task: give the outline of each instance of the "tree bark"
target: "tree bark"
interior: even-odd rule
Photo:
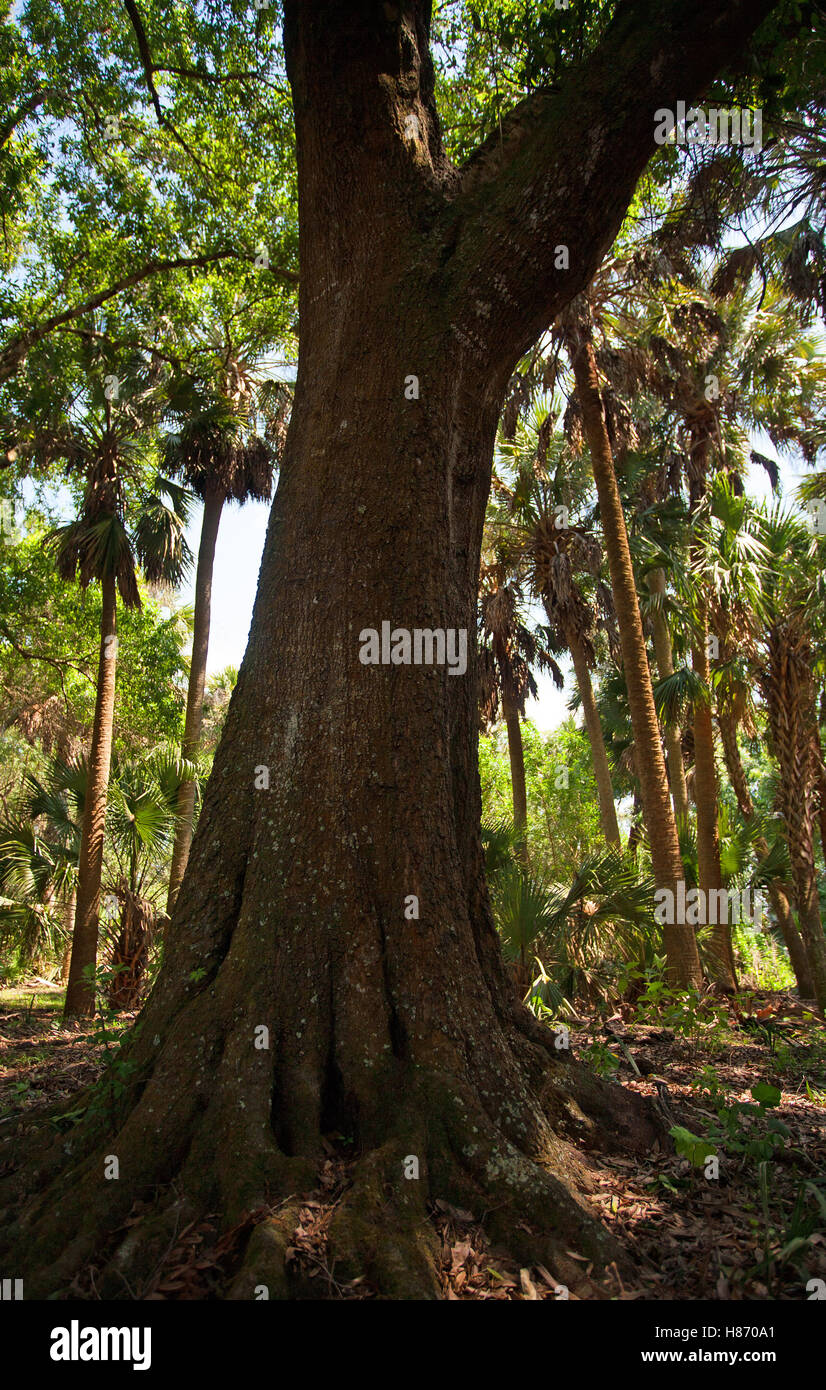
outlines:
[[[678,825],[689,825],[689,807],[680,728],[669,721],[664,726],[664,737],[667,754],[667,766],[675,817]],[[656,607],[652,615],[652,632],[654,649],[660,681],[674,674],[671,638],[666,617],[662,607]],[[663,601],[666,590],[666,572],[660,568],[648,574],[648,587],[652,594],[660,596]]]
[[[77,899],[76,888],[73,888],[66,899],[65,908],[65,916],[66,946],[64,951],[61,969],[61,980],[62,984],[68,984],[76,912]]]
[[[216,544],[225,495],[221,489],[213,487],[206,490],[199,547],[195,590],[193,639],[182,750],[184,760],[195,760],[200,747],[206,674],[211,618],[211,594]],[[177,802],[177,821],[170,873],[166,914],[171,917],[186,867],[192,839],[196,786],[194,780],[186,779],[180,785]]]
[[[818,732],[815,736],[814,743],[814,748],[816,768],[817,800],[817,810],[822,854],[826,865],[826,769],[824,762],[821,740]]]
[[[619,849],[621,844],[609,762],[585,653],[580,640],[574,631],[566,631],[565,638],[571,655],[583,709],[583,713],[590,744],[599,805],[601,826],[606,843]]]
[[[95,1285],[103,1297],[155,1269],[180,1221],[218,1212],[223,1224],[314,1186],[325,1133],[345,1134],[358,1157],[328,1233],[337,1279],[365,1274],[385,1296],[436,1295],[427,1201],[441,1195],[482,1214],[511,1246],[575,1277],[571,1248],[604,1265],[617,1248],[583,1206],[577,1155],[567,1142],[577,1105],[592,1144],[608,1127],[609,1093],[553,1047],[553,1036],[513,999],[489,907],[478,822],[476,643],[469,640],[467,673],[453,676],[445,665],[362,664],[361,636],[367,628],[474,630],[482,532],[497,422],[508,379],[521,353],[590,277],[616,232],[653,145],[653,111],[676,84],[690,98],[772,8],[768,0],[678,4],[621,6],[598,50],[552,93],[527,100],[462,172],[449,166],[438,135],[426,5],[285,0],[283,32],[297,130],[301,343],[293,411],[268,530],[250,636],[177,902],[162,972],[126,1050],[131,1077],[111,1132],[93,1115],[72,1133],[72,1167],[60,1142],[38,1158],[38,1179],[55,1178],[7,1228],[24,1262],[28,1297],[61,1290],[95,1251],[104,1265]],[[257,1227],[229,1295],[250,1298],[259,1282],[290,1294],[274,1215]],[[156,1194],[155,1213],[113,1241],[138,1192]],[[100,1182],[98,1157],[118,1152],[121,1181]],[[571,271],[554,269],[557,242],[571,246]],[[27,1174],[2,1180],[14,1203]],[[419,1180],[405,1180],[406,1158],[419,1160]],[[639,1102],[632,1129],[648,1123]]]
[[[576,388],[597,491],[606,550],[608,558],[634,737],[641,799],[657,888],[669,890],[676,910],[678,883],[684,879],[677,829],[672,809],[628,537],[600,395],[597,365],[588,327],[581,321],[567,332]],[[700,985],[702,977],[695,935],[689,923],[664,922],[663,935],[671,981],[681,986]]]
[[[703,691],[694,702],[693,728],[694,734],[694,792],[696,811],[698,882],[708,912],[712,900],[711,894],[723,889],[718,826],[718,782],[715,759],[714,736],[710,699],[710,666],[707,645],[708,623],[706,602],[701,600],[699,606],[699,635],[697,643],[692,649],[692,668],[703,684]],[[710,935],[710,959],[711,973],[717,986],[727,992],[736,992],[737,981],[731,935],[731,924],[727,921],[712,923]]]
[[[516,850],[517,856],[522,862],[527,863],[527,795],[523,745],[519,711],[503,689],[502,696],[502,703],[507,735],[511,777],[514,824],[517,835]]]
[[[95,1006],[95,987],[93,977],[97,959],[98,921],[115,702],[117,654],[116,619],[116,582],[114,576],[106,574],[101,583],[102,597],[101,635],[95,710],[89,756],[87,783],[79,858],[76,914],[70,966],[63,1017],[92,1016]]]
[[[816,999],[820,1008],[826,1012],[826,944],[820,911],[813,832],[816,772],[812,732],[815,725],[812,673],[813,653],[808,632],[800,629],[800,616],[793,616],[785,625],[770,630],[767,641],[768,665],[763,677],[763,685],[768,707],[770,736],[779,771],[778,801],[785,824],[801,935],[806,949]]]

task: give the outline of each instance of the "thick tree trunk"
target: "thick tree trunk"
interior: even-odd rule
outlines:
[[[583,713],[590,744],[599,805],[601,827],[607,844],[620,849],[620,837],[609,763],[589,670],[582,644],[575,632],[569,631],[564,635],[571,655],[583,709]]]
[[[700,601],[698,643],[692,650],[692,667],[703,684],[704,692],[694,702],[693,730],[694,734],[694,793],[696,809],[698,883],[707,911],[712,902],[719,903],[719,897],[711,898],[723,888],[718,827],[718,780],[715,760],[714,735],[710,699],[710,667],[707,647],[708,625],[706,604]],[[731,935],[731,927],[727,917],[725,921],[712,924],[710,934],[710,966],[712,976],[718,987],[728,992],[736,992],[737,982]],[[719,918],[719,910],[713,914]]]
[[[314,1185],[325,1133],[352,1139],[353,1182],[336,1207],[328,1239],[337,1279],[365,1274],[384,1295],[436,1293],[426,1202],[442,1195],[481,1214],[517,1249],[575,1280],[571,1248],[602,1264],[616,1249],[579,1198],[580,1164],[561,1134],[575,1125],[594,1142],[617,1123],[607,1091],[553,1046],[553,1036],[513,999],[489,909],[480,838],[475,641],[467,641],[468,671],[441,664],[363,664],[365,630],[474,630],[481,540],[497,421],[508,378],[519,356],[590,276],[618,228],[653,142],[653,112],[679,76],[686,97],[697,91],[770,7],[769,0],[697,1],[689,17],[677,3],[620,8],[604,45],[554,94],[524,104],[462,173],[450,167],[440,144],[427,40],[429,5],[284,0],[284,33],[298,138],[301,355],[289,432],[267,536],[249,643],[204,801],[162,971],[126,1052],[131,1081],[114,1118],[97,1108],[71,1136],[73,1166],[66,1167],[65,1134],[37,1158],[37,1181],[55,1180],[5,1227],[22,1256],[28,1297],[62,1290],[93,1253],[103,1266],[95,1285],[103,1297],[141,1287],[183,1222],[217,1212],[226,1227],[251,1210],[269,1209],[248,1244],[230,1296],[289,1295],[283,1239],[296,1203],[273,1215],[272,1204]],[[157,1210],[113,1239],[138,1194],[154,1196]],[[15,1205],[31,1174],[3,1179],[5,1205]],[[554,247],[568,237],[572,273],[554,272]],[[100,1181],[104,1154],[119,1156],[120,1181]],[[647,1111],[637,1102],[631,1127],[644,1137]]]
[[[115,703],[117,652],[116,621],[116,580],[108,574],[102,581],[101,635],[95,711],[89,755],[87,784],[79,859],[76,914],[70,967],[64,1010],[64,1017],[92,1015],[95,1007],[95,987],[93,977],[97,958],[98,920]]]
[[[620,638],[634,739],[642,805],[657,887],[671,892],[676,917],[677,884],[684,879],[677,829],[671,804],[646,647],[626,527],[600,396],[598,370],[589,331],[581,321],[568,335],[576,387],[596,485]],[[670,978],[680,986],[700,985],[702,976],[694,931],[689,924],[665,921],[663,932]]]
[[[205,495],[195,588],[193,639],[182,751],[183,759],[194,761],[200,746],[211,615],[211,594],[216,544],[225,495],[219,488],[208,488]],[[188,779],[181,782],[177,802],[177,823],[171,865],[166,914],[171,916],[184,875],[191,845],[196,788],[195,782]]]
[[[514,824],[517,836],[516,849],[517,855],[523,862],[527,862],[527,795],[523,745],[519,711],[503,690],[502,697],[503,712],[506,726],[511,777]]]
[[[768,885],[770,903],[781,930],[801,999],[814,999],[814,986],[806,951],[795,921],[790,900],[791,888],[779,879],[773,879]],[[753,823],[755,816],[754,806],[740,755],[737,739],[737,721],[734,713],[725,708],[720,708],[717,713],[726,770],[740,810],[747,823]],[[761,860],[769,855],[769,845],[761,834],[754,841],[755,849]]]
[[[688,825],[689,807],[680,728],[669,721],[663,728],[667,754],[668,773],[675,816],[678,825]],[[671,638],[665,613],[660,605],[651,615],[653,642],[659,677],[661,681],[674,674]],[[652,594],[658,595],[663,602],[666,590],[666,572],[660,568],[648,574],[648,587]]]

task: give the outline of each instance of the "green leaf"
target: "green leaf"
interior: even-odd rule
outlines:
[[[780,1089],[775,1086],[765,1082],[761,1082],[751,1089],[751,1095],[763,1108],[767,1108],[779,1105],[782,1098],[782,1093]]]
[[[680,1156],[688,1158],[694,1167],[702,1167],[707,1158],[716,1155],[716,1146],[707,1140],[693,1134],[682,1126],[674,1126],[669,1131],[670,1136],[674,1139],[676,1151]]]

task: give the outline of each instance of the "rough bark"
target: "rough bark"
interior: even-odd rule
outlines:
[[[75,923],[77,899],[76,888],[73,888],[66,899],[64,921],[66,936],[66,944],[63,957],[61,971],[61,981],[64,985],[68,983]]]
[[[702,682],[704,692],[694,702],[693,724],[694,738],[694,796],[695,800],[698,868],[698,884],[707,906],[712,902],[711,894],[723,889],[718,826],[718,781],[715,758],[714,734],[709,691],[710,667],[707,647],[708,625],[706,605],[702,600],[699,605],[699,634],[697,643],[692,649],[692,667]],[[737,984],[730,923],[718,921],[711,926],[709,962],[712,976],[718,987],[728,992],[736,992]]]
[[[800,930],[810,967],[815,996],[821,1009],[826,1010],[826,944],[820,911],[814,843],[815,786],[816,772],[813,737],[814,721],[813,656],[811,639],[801,615],[794,615],[784,624],[772,628],[767,636],[768,662],[763,675],[763,686],[768,708],[770,737],[779,772],[778,803],[785,823]]]
[[[794,918],[791,902],[791,887],[779,879],[773,879],[768,885],[770,903],[781,930],[801,999],[814,999],[814,986],[806,952]],[[755,809],[740,755],[737,739],[737,721],[733,712],[726,709],[718,709],[718,720],[724,759],[730,783],[740,811],[747,823],[754,823]],[[756,852],[762,861],[769,855],[769,846],[763,835],[757,835],[754,842]]]
[[[71,958],[64,1010],[65,1017],[90,1015],[94,1012],[95,986],[88,973],[96,967],[98,935],[98,920],[114,716],[117,656],[116,619],[116,582],[113,575],[108,575],[101,580],[102,608],[96,702],[89,754],[87,783],[78,870],[77,901]]]
[[[598,497],[606,552],[608,557],[633,732],[643,814],[650,845],[656,887],[669,890],[676,905],[678,883],[684,878],[677,829],[671,804],[629,542],[601,400],[597,364],[584,313],[568,331],[569,350]],[[695,935],[689,924],[665,922],[663,932],[670,979],[681,986],[700,985],[702,977]]]
[[[620,837],[610,769],[588,665],[582,644],[575,631],[567,631],[565,635],[572,660],[583,709],[583,714],[591,748],[592,761],[597,789],[601,827],[607,844],[620,848]]]
[[[515,849],[518,856],[523,862],[527,862],[527,795],[523,745],[519,712],[507,693],[503,690],[502,703],[507,735],[511,780],[514,822],[517,838]]]
[[[668,775],[675,815],[678,824],[688,825],[689,807],[680,728],[671,722],[667,722],[664,727],[664,738],[666,746]],[[672,646],[668,623],[661,606],[655,608],[651,619],[654,651],[660,680],[664,680],[674,674]],[[648,586],[651,593],[664,598],[666,590],[666,572],[660,568],[648,574]]]
[[[711,903],[711,894],[722,889],[718,820],[718,782],[715,759],[713,722],[711,710],[708,603],[701,576],[697,588],[692,656],[692,667],[702,684],[703,693],[694,701],[693,718],[694,752],[694,794],[696,817],[698,884],[706,905]],[[691,442],[687,467],[691,517],[694,527],[706,497],[715,439],[720,432],[713,407],[703,403],[698,413],[686,420]],[[715,983],[726,992],[735,992],[737,987],[730,924],[718,922],[711,929],[710,969]],[[702,563],[702,548],[693,538],[689,549],[692,563],[699,568]]]
[[[690,98],[772,6],[742,3],[622,7],[598,52],[558,92],[527,101],[463,172],[451,169],[440,146],[427,44],[428,6],[285,0],[284,33],[298,139],[301,349],[292,417],[266,542],[250,639],[205,798],[160,977],[126,1050],[131,1082],[110,1120],[91,1115],[71,1138],[68,1166],[62,1137],[2,1186],[6,1205],[53,1179],[7,1228],[23,1258],[29,1297],[62,1290],[92,1253],[103,1266],[97,1288],[118,1296],[161,1257],[178,1222],[213,1211],[226,1223],[314,1184],[324,1133],[346,1134],[360,1158],[330,1230],[337,1275],[366,1274],[385,1295],[435,1294],[425,1203],[436,1195],[459,1200],[563,1277],[570,1248],[604,1263],[614,1246],[582,1206],[579,1163],[563,1132],[597,1143],[613,1123],[610,1094],[555,1051],[550,1036],[512,997],[489,908],[480,843],[475,642],[465,677],[440,666],[361,665],[359,633],[381,626],[475,629],[479,553],[497,420],[508,378],[521,353],[590,276],[618,228],[653,142],[653,111],[677,83]],[[288,1286],[275,1214],[250,1239],[235,1289]],[[156,1214],[115,1235],[136,1196],[155,1198]],[[103,1154],[119,1155],[120,1181],[101,1181]],[[571,271],[554,271],[554,245],[570,244]],[[404,1157],[419,1157],[420,1179],[404,1180]],[[408,896],[418,898],[419,918],[404,915]],[[408,376],[419,377],[418,397],[404,394]],[[269,1047],[254,1046],[259,1027],[267,1027]]]
[[[819,731],[814,740],[814,751],[816,770],[816,782],[817,810],[822,854],[826,865],[826,768],[824,761]]]
[[[216,544],[225,495],[220,488],[208,488],[205,495],[196,576],[192,649],[182,750],[184,760],[195,760],[200,747],[211,616],[211,594]],[[170,873],[166,914],[171,917],[184,875],[191,845],[196,788],[195,781],[186,778],[180,785],[177,802],[177,822]]]

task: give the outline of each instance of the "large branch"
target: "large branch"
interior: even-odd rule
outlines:
[[[225,250],[205,255],[151,261],[86,300],[44,320],[12,339],[0,354],[0,382],[13,376],[22,364],[31,347],[65,324],[80,318],[99,307],[108,300],[128,289],[157,274],[183,268],[204,267],[215,262],[233,257],[240,259],[246,258],[235,251]],[[273,268],[269,272],[287,284],[297,285],[299,276],[289,271]]]
[[[7,143],[17,126],[30,116],[50,97],[60,95],[56,88],[46,87],[35,91],[14,110],[10,114],[0,127],[0,149]]]
[[[154,64],[142,20],[134,0],[123,0],[125,9],[133,29],[146,84],[148,89],[159,127],[167,130],[172,138],[186,153],[203,173],[211,173],[204,165],[166,116],[161,105],[159,95],[154,82],[155,73],[162,70]]]
[[[455,302],[454,322],[458,336],[483,362],[495,347],[504,372],[538,337],[561,308],[587,284],[619,230],[642,171],[656,148],[654,115],[658,108],[675,109],[679,99],[691,105],[736,57],[779,0],[692,0],[623,0],[597,49],[579,66],[568,70],[558,91],[538,91],[515,108],[464,167],[460,187],[439,229],[451,254],[446,266]],[[568,247],[569,269],[557,268],[559,246]]]

